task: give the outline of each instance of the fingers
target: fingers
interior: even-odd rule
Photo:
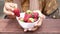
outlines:
[[[7,11],[4,6],[4,13],[7,15],[13,15],[15,14],[11,11]]]
[[[40,27],[42,25],[43,17],[40,17],[39,21],[36,23],[35,24],[36,27]]]
[[[42,20],[41,18],[38,22],[38,23],[35,24],[35,27],[40,27],[42,24]]]
[[[13,3],[5,3],[4,9],[4,13],[7,15],[14,15],[14,13],[12,11],[15,9],[13,8],[17,8],[17,4]]]
[[[24,29],[24,32],[27,32],[27,29]]]
[[[42,25],[42,21],[40,21],[36,24],[35,25],[36,27],[40,27]]]
[[[41,13],[41,16],[40,17],[44,19],[47,17]]]
[[[13,8],[17,8],[17,4],[15,3],[13,3]]]
[[[4,11],[5,14],[8,15],[13,15],[15,14],[10,11],[6,12],[8,11]]]
[[[45,18],[47,17],[45,15],[40,12],[40,15],[39,13],[40,18],[46,19]]]
[[[5,14],[8,15],[9,18],[15,18],[16,17],[13,12],[14,9],[17,8],[17,4],[13,3],[6,2],[4,8],[5,9],[3,9]]]
[[[5,3],[5,8],[12,11],[15,9],[13,8],[17,8],[17,4],[13,3]]]
[[[17,4],[15,3],[10,3],[10,7],[15,8],[17,8]]]
[[[35,31],[39,28],[37,27],[35,27],[28,30],[29,31]]]
[[[9,3],[5,3],[5,6],[4,6],[7,10],[11,10],[12,12],[13,9],[10,5]]]
[[[30,31],[36,31],[38,28],[39,27],[43,24],[42,23],[40,20],[39,23],[35,24],[36,25],[32,28],[28,30]]]

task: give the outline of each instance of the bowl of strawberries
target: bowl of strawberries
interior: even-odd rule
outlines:
[[[27,10],[26,12],[22,13],[20,13],[20,17],[16,17],[17,20],[21,27],[26,29],[27,28],[31,28],[35,26],[35,24],[39,22],[40,21],[40,17],[38,16],[40,16],[39,11],[35,11]]]

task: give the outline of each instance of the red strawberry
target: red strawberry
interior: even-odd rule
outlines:
[[[20,15],[20,10],[17,8],[16,7],[13,11],[15,15],[19,17]]]
[[[38,18],[38,14],[39,16],[38,12],[33,12],[34,18]]]
[[[25,14],[24,19],[24,20],[26,23],[31,16],[32,18],[32,15],[30,14]]]

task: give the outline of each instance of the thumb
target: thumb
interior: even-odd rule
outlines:
[[[5,11],[4,13],[7,15],[14,15],[14,13],[10,11]]]
[[[35,26],[39,27],[40,26],[42,25],[42,20],[44,19],[40,19],[36,24],[35,22]]]

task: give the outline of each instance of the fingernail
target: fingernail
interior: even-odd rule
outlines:
[[[14,13],[11,14],[14,15]]]
[[[12,8],[12,12],[14,9],[15,8]]]
[[[34,25],[37,26],[37,24]]]
[[[29,29],[30,32],[32,29]]]
[[[24,32],[27,32],[27,29],[25,29]]]

